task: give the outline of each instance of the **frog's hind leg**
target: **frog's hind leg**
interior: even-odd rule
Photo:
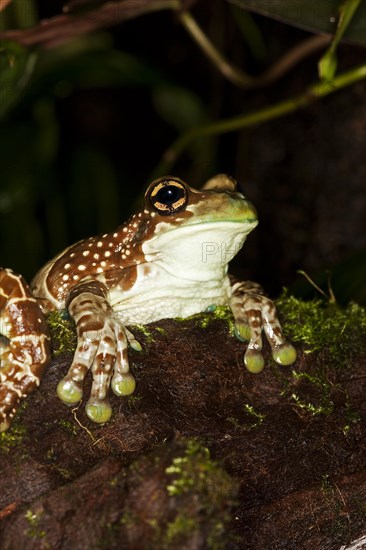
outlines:
[[[43,313],[40,306],[35,299],[23,277],[7,269],[0,268],[0,431],[6,430],[9,426],[21,399],[26,397],[39,383],[43,371],[50,358],[50,340],[48,330]]]

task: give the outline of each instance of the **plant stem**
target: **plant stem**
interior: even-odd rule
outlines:
[[[340,13],[337,28],[335,34],[329,47],[320,60],[318,65],[319,69],[319,76],[320,78],[329,80],[333,78],[337,68],[336,49],[353,17],[355,12],[360,4],[361,0],[346,0],[340,8]]]
[[[362,0],[346,0],[342,6],[341,4],[340,11],[340,15],[338,24],[337,28],[331,47],[334,52],[339,43],[342,38],[358,7]]]
[[[179,16],[181,23],[206,56],[213,62],[219,72],[233,84],[243,89],[252,89],[268,85],[281,77],[304,58],[327,45],[331,39],[331,35],[320,35],[312,36],[297,45],[271,66],[262,74],[258,76],[253,76],[246,73],[226,59],[223,55],[209,39],[193,17],[190,12],[182,11]]]
[[[252,78],[226,60],[226,59],[210,40],[189,12],[183,10],[180,14],[180,21],[187,31],[205,54],[225,77],[234,84],[240,87],[245,87],[250,86],[252,82]]]
[[[4,32],[0,32],[0,40],[8,40],[17,42],[25,47],[38,46],[50,48],[69,41],[73,38],[101,29],[115,25],[124,21],[133,19],[149,13],[165,9],[177,11],[180,7],[180,0],[116,0],[103,2],[97,7],[81,15],[67,15],[70,10],[70,6],[66,5],[64,9],[64,13],[39,22],[39,24],[30,28],[8,30]]]
[[[358,81],[366,78],[366,64],[364,64],[338,75],[330,82],[319,81],[307,88],[304,93],[294,97],[254,112],[225,119],[209,124],[192,128],[180,136],[166,151],[163,156],[161,161],[154,171],[156,177],[170,172],[177,159],[191,142],[198,138],[222,134],[239,130],[278,118],[303,108],[316,101]]]

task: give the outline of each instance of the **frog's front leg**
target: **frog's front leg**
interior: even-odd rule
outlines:
[[[57,393],[60,399],[70,405],[78,402],[82,399],[84,377],[90,368],[93,378],[90,397],[86,405],[86,413],[93,422],[103,423],[109,420],[112,412],[108,397],[110,384],[116,396],[130,395],[135,390],[135,381],[129,370],[127,351],[128,341],[135,347],[137,343],[115,315],[107,299],[108,293],[107,289],[101,282],[91,280],[78,283],[71,291],[67,303],[69,313],[76,323],[78,341],[72,364],[67,374],[58,384]]]
[[[242,341],[249,341],[247,349],[244,357],[244,362],[249,372],[258,373],[264,368],[264,359],[262,353],[262,331],[264,331],[271,347],[273,359],[280,365],[290,365],[296,361],[296,349],[284,338],[280,324],[278,320],[274,303],[268,298],[264,294],[262,287],[256,283],[250,281],[242,282],[237,281],[233,278],[230,279],[232,284],[230,304],[235,320],[235,334],[238,339]]]

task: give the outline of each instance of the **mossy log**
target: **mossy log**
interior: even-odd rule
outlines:
[[[28,549],[105,548],[111,549],[178,548],[196,549],[215,548],[244,549],[303,548],[339,549],[366,535],[366,315],[364,310],[354,305],[345,310],[318,302],[303,303],[284,297],[279,305],[286,332],[295,341],[299,358],[293,367],[280,367],[273,362],[266,347],[266,369],[256,376],[247,372],[243,364],[244,345],[234,338],[225,312],[203,314],[185,321],[165,320],[134,331],[143,347],[142,352],[130,351],[131,365],[138,384],[135,393],[127,398],[111,397],[113,419],[105,425],[92,424],[86,417],[82,405],[76,409],[66,407],[55,395],[56,384],[67,369],[72,356],[71,351],[64,351],[55,357],[38,389],[24,403],[11,429],[0,436],[0,547],[4,550],[24,547]]]

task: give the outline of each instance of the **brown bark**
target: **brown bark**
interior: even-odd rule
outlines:
[[[33,27],[25,29],[10,30],[0,33],[0,40],[12,40],[17,42],[26,47],[34,46],[51,47],[58,45],[78,36],[109,27],[140,16],[145,14],[164,9],[171,9],[173,2],[169,0],[122,0],[113,2],[102,2],[94,9],[85,8],[81,13],[74,9],[79,7],[75,2],[70,4],[70,8],[66,5],[64,14],[55,16],[47,20],[43,20],[37,25]]]
[[[97,548],[104,544],[107,548],[165,548],[172,539],[176,548],[207,548],[212,533],[221,521],[222,532],[215,533],[222,548],[319,548],[336,549],[365,534],[366,460],[365,357],[360,357],[346,369],[328,368],[332,411],[314,414],[296,404],[291,395],[299,395],[303,404],[324,405],[323,391],[305,378],[292,377],[291,368],[276,367],[268,356],[266,369],[259,376],[248,373],[241,362],[245,346],[229,335],[225,320],[214,320],[204,329],[197,320],[182,322],[166,320],[149,327],[152,338],[136,333],[143,346],[143,352],[130,352],[132,368],[137,380],[137,390],[130,399],[111,398],[114,414],[109,424],[98,426],[88,421],[81,406],[75,414],[58,400],[55,394],[56,385],[70,361],[70,355],[59,356],[48,370],[39,389],[31,396],[17,423],[26,433],[1,450],[0,548]],[[183,454],[193,437],[210,449],[212,458],[221,465],[222,477],[211,479],[205,490],[196,483],[182,495],[170,496],[167,489],[172,479],[165,469]],[[300,351],[294,370],[312,375],[317,373],[316,357]],[[171,525],[179,531],[174,539]]]

